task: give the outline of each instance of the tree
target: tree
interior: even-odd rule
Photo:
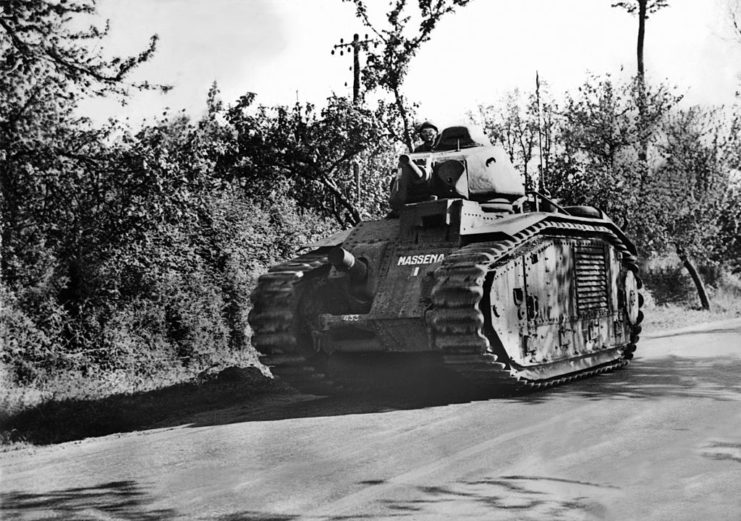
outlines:
[[[728,0],[728,13],[731,24],[735,33],[736,33],[737,37],[741,37],[741,1],[737,0]]]
[[[374,157],[388,157],[388,152],[394,150],[376,114],[362,105],[356,105],[345,98],[335,96],[328,99],[327,106],[319,110],[312,104],[296,104],[290,107],[282,106],[252,108],[254,96],[248,96],[225,111],[225,119],[235,132],[236,146],[233,166],[226,171],[229,178],[236,178],[257,197],[266,198],[277,192],[293,197],[302,207],[309,208],[335,220],[344,227],[356,224],[363,213],[376,214],[380,213],[378,190],[384,190],[385,167],[364,168],[363,198],[357,198],[358,187],[352,173],[352,161],[373,162]]]
[[[122,100],[131,89],[167,88],[143,82],[132,82],[130,77],[134,70],[154,54],[157,38],[153,36],[148,46],[135,56],[106,58],[98,50],[108,28],[80,29],[86,17],[95,13],[95,0],[2,0],[0,4],[0,213],[2,229],[0,283],[11,295],[19,322],[37,329],[34,338],[45,338],[38,348],[26,345],[29,350],[45,349],[53,343],[74,342],[76,333],[69,323],[80,310],[78,298],[85,289],[78,270],[86,261],[82,247],[93,249],[98,242],[86,243],[91,237],[91,224],[101,204],[110,205],[104,181],[106,172],[96,166],[107,134],[105,130],[91,128],[88,121],[73,114],[78,101],[87,96],[115,96]]]
[[[717,244],[717,248],[713,256],[713,260],[726,266],[734,273],[741,274],[741,179],[737,179],[731,182],[725,198],[726,203],[721,210],[718,222],[719,230],[719,234]]]
[[[715,255],[726,255],[736,242],[727,239],[737,230],[736,213],[732,210],[734,193],[730,180],[738,149],[737,121],[728,121],[719,110],[676,109],[680,98],[664,87],[640,89],[636,81],[618,85],[608,77],[597,81],[593,79],[581,86],[576,96],[569,96],[561,113],[556,138],[557,149],[552,178],[556,196],[568,204],[584,204],[597,206],[613,217],[625,229],[629,229],[640,251],[647,255],[674,250],[694,281],[702,307],[709,308],[709,299],[695,263],[707,261]],[[640,155],[647,138],[650,145],[648,161],[644,161]]]
[[[584,204],[596,206],[607,212],[625,229],[629,228],[643,251],[650,251],[652,238],[658,233],[655,220],[650,216],[655,202],[648,185],[651,175],[648,163],[639,157],[646,136],[653,142],[658,138],[659,124],[680,98],[663,86],[640,93],[635,81],[616,83],[610,76],[601,78],[592,77],[582,85],[574,96],[568,95],[560,114],[557,133],[555,140],[557,149],[550,181],[556,196],[571,204]],[[643,109],[639,107],[640,96],[644,96]]]
[[[741,44],[741,0],[728,0],[728,16],[730,23],[730,28],[736,39]],[[737,97],[741,95],[741,91],[737,89],[735,93]]]
[[[389,127],[395,138],[405,144],[409,151],[413,150],[414,132],[413,124],[414,108],[408,101],[403,92],[403,84],[406,78],[410,63],[423,43],[429,40],[432,32],[443,17],[466,5],[471,0],[418,0],[412,15],[407,9],[409,0],[392,0],[390,9],[386,14],[386,23],[385,27],[372,23],[365,0],[343,0],[355,4],[357,17],[369,28],[380,42],[380,51],[368,50],[367,62],[363,72],[363,82],[367,90],[381,89],[392,95],[398,124],[393,124]],[[413,26],[412,19],[418,24]]]
[[[555,104],[550,98],[547,92],[543,93],[543,100],[539,108],[538,95],[534,92],[524,95],[518,88],[504,96],[499,104],[486,106],[480,104],[477,114],[469,115],[481,125],[492,143],[499,143],[505,148],[511,161],[524,176],[527,189],[533,189],[531,169],[533,160],[543,160],[544,171],[549,171],[551,161],[555,120],[554,119]],[[539,173],[540,177],[544,175],[543,171]]]
[[[662,241],[674,248],[695,284],[702,307],[709,310],[710,303],[704,283],[695,265],[695,260],[707,261],[718,248],[734,247],[718,243],[723,234],[724,218],[731,215],[728,210],[733,200],[733,191],[730,181],[730,160],[739,146],[737,130],[725,120],[718,109],[704,109],[693,107],[668,117],[663,125],[664,139],[659,148],[666,161],[657,169],[653,182],[657,188],[654,192],[663,197],[663,215],[655,215],[662,222],[663,232]]]
[[[638,14],[638,29],[636,49],[637,63],[637,69],[636,84],[638,91],[638,104],[640,120],[639,128],[642,132],[641,141],[641,147],[639,151],[639,160],[646,161],[647,156],[648,138],[648,123],[644,122],[646,109],[646,85],[644,59],[644,49],[646,22],[650,15],[663,8],[668,6],[668,0],[624,0],[612,4],[613,7],[619,7],[625,9],[629,14]]]
[[[612,4],[612,7],[619,7],[626,10],[629,14],[638,14],[638,27],[636,51],[637,59],[637,74],[640,81],[645,81],[644,52],[644,44],[645,38],[646,22],[650,15],[663,8],[668,6],[668,0],[624,0]]]
[[[637,73],[636,82],[639,117],[640,147],[638,151],[639,162],[646,163],[652,123],[649,121],[647,93],[644,59],[644,46],[646,26],[646,21],[650,15],[669,5],[668,0],[626,0],[613,3],[613,7],[620,7],[632,14],[638,14],[638,29],[636,50],[637,60]],[[691,258],[689,249],[684,246],[680,245],[681,239],[675,245],[678,253],[696,285],[703,308],[709,309],[709,301],[703,284]],[[683,135],[681,129],[674,129],[670,134],[670,139],[679,137],[697,140],[689,134]],[[648,165],[641,165],[644,173],[641,182],[641,187],[647,186]],[[686,238],[696,235],[688,228],[679,227],[684,229],[679,235]],[[694,209],[699,212],[703,217],[707,216],[700,205]],[[709,172],[705,170],[704,174],[697,174],[708,176]],[[680,171],[675,169],[674,174],[679,175]],[[685,121],[689,124],[696,121]],[[679,220],[673,223],[679,225]]]
[[[6,271],[20,242],[41,240],[38,227],[45,223],[53,226],[55,203],[63,202],[76,191],[70,183],[69,170],[84,166],[89,162],[80,151],[80,147],[97,139],[95,132],[80,129],[87,121],[75,117],[73,112],[79,99],[85,96],[126,95],[130,89],[168,88],[143,82],[133,83],[128,80],[132,72],[155,53],[157,37],[153,36],[148,47],[135,56],[105,58],[96,49],[109,30],[93,26],[85,30],[74,29],[80,18],[95,13],[95,0],[60,1],[48,0],[23,1],[5,0],[0,3],[0,174],[2,220],[3,278],[13,278]]]

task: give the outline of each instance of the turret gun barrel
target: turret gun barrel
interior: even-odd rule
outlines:
[[[427,180],[428,177],[425,171],[412,161],[408,155],[404,154],[399,157],[399,162],[403,171],[411,174],[415,179],[417,181]]]

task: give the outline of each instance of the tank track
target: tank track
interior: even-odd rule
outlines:
[[[249,322],[253,328],[252,344],[260,354],[259,360],[270,369],[274,376],[289,383],[301,391],[317,394],[337,393],[342,386],[328,378],[322,370],[316,354],[302,346],[299,338],[301,334],[298,304],[300,300],[300,282],[321,271],[328,263],[325,250],[316,250],[272,267],[268,272],[260,277],[256,288],[251,297],[253,308],[249,316]]]
[[[627,250],[621,240],[607,228],[599,225],[570,223],[545,220],[518,233],[510,240],[501,241],[495,244],[471,244],[448,256],[435,274],[435,282],[432,293],[433,308],[428,315],[428,321],[431,327],[435,346],[443,353],[444,365],[477,386],[517,392],[523,390],[544,388],[624,367],[633,356],[639,336],[642,313],[632,331],[630,344],[623,348],[621,358],[577,372],[536,381],[522,377],[516,367],[498,359],[484,331],[486,321],[480,307],[482,299],[489,298],[485,294],[487,276],[491,269],[508,261],[520,246],[544,232],[553,233],[572,234],[580,232],[603,235],[625,255],[624,265],[637,274],[637,266],[633,257]]]

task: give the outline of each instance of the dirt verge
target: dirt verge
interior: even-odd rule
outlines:
[[[229,367],[218,372],[202,373],[196,381],[183,383],[152,391],[113,395],[98,399],[67,399],[58,401],[50,400],[0,419],[0,443],[10,448],[14,445],[28,443],[36,445],[56,443],[137,430],[174,418],[179,418],[216,408],[226,407],[241,403],[263,394],[289,392],[288,388],[265,376],[255,367],[241,368]]]

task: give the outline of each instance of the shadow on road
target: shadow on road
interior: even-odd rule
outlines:
[[[6,440],[48,444],[116,433],[155,428],[182,426],[206,426],[255,421],[278,421],[286,419],[376,413],[441,406],[484,400],[499,400],[514,401],[524,406],[573,397],[593,400],[679,398],[702,398],[716,400],[741,400],[741,358],[682,358],[670,356],[658,359],[636,359],[628,368],[554,388],[504,397],[463,392],[437,381],[422,392],[418,389],[397,390],[393,393],[326,397],[302,395],[271,381],[247,382],[210,382],[205,385],[185,385],[134,395],[114,396],[99,400],[76,400],[46,403],[6,419],[2,431]]]
[[[186,418],[195,413],[243,404],[248,404],[265,395],[279,395],[291,392],[287,387],[265,377],[255,368],[238,369],[230,368],[211,380],[199,383],[183,383],[155,390],[130,394],[119,394],[97,399],[79,399],[51,400],[10,415],[0,410],[0,442],[26,442],[36,444],[48,444],[144,429],[160,422],[172,425],[187,423]]]
[[[62,521],[73,521],[107,519],[113,519],[123,521],[162,521],[183,520],[238,521],[288,521],[299,519],[299,515],[246,511],[220,515],[215,517],[211,515],[201,517],[170,509],[159,509],[154,507],[155,499],[134,481],[117,481],[89,487],[77,487],[37,493],[14,491],[0,493],[0,519],[18,521],[44,519],[52,519]],[[316,518],[328,521],[358,519],[365,516],[339,516]]]
[[[496,476],[482,479],[461,481],[444,486],[418,486],[406,491],[404,499],[383,499],[375,510],[380,509],[383,517],[414,519],[420,516],[459,511],[484,515],[489,519],[572,519],[574,514],[602,517],[605,511],[599,499],[620,492],[610,485],[536,476]],[[318,516],[247,511],[204,517],[171,509],[155,508],[155,498],[134,481],[118,481],[87,487],[79,487],[32,493],[13,491],[0,493],[0,518],[10,520],[53,519],[65,521],[76,521],[86,519],[113,519],[125,521],[169,521],[177,519],[208,519],[218,521],[290,521],[301,518],[317,521],[348,521],[354,519],[377,519],[379,512],[364,514]]]
[[[637,359],[624,370],[581,381],[555,389],[551,393],[554,397],[566,395],[579,396],[597,400],[626,398],[633,399],[652,399],[668,397],[689,398],[702,398],[725,401],[730,400],[741,400],[741,380],[738,376],[741,372],[741,358],[683,358],[670,356],[658,359]]]
[[[679,398],[695,397],[716,400],[741,400],[741,359],[689,359],[667,357],[662,359],[636,360],[625,369],[542,391],[522,393],[507,397],[467,392],[440,385],[424,390],[408,389],[392,393],[326,397],[292,394],[270,397],[236,407],[211,410],[192,415],[188,419],[192,426],[210,426],[222,424],[256,421],[278,421],[288,419],[391,412],[485,401],[503,401],[520,403],[525,406],[572,397],[593,400]],[[182,422],[184,418],[175,420]]]
[[[350,396],[320,397],[301,395],[284,395],[280,397],[270,397],[261,402],[247,403],[238,407],[204,412],[190,417],[193,426],[206,426],[230,423],[256,421],[278,421],[286,419],[386,412],[442,406],[485,400],[515,402],[526,406],[566,398],[583,398],[591,400],[681,398],[702,398],[714,400],[741,400],[741,358],[701,358],[685,359],[671,356],[659,359],[636,359],[628,368],[537,392],[528,392],[506,397],[488,394],[476,394],[438,385],[423,392],[413,389],[385,395],[371,394]]]
[[[606,497],[621,493],[614,486],[536,476],[498,476],[483,479],[461,481],[445,486],[417,487],[403,499],[391,499],[383,500],[384,507],[399,517],[418,518],[441,512],[465,512],[472,516],[488,519],[494,521],[516,519],[525,521],[547,519],[603,519],[606,511],[601,501]]]
[[[92,487],[72,488],[41,493],[8,492],[0,494],[0,518],[10,520],[39,519],[41,514],[46,519],[71,520],[90,519],[113,519],[129,521],[165,521],[177,518],[177,512],[167,509],[157,509],[151,508],[153,500],[142,488],[132,481],[117,481]],[[50,518],[45,514],[54,514]]]

